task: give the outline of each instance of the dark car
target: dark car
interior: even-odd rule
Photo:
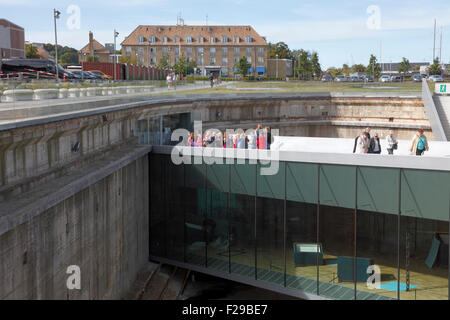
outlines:
[[[422,82],[423,78],[420,74],[415,74],[413,75],[412,76],[412,80],[415,82]]]

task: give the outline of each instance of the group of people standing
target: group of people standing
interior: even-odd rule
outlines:
[[[226,132],[222,132],[218,130],[207,130],[205,134],[190,132],[188,140],[188,146],[197,147],[233,148],[240,149],[269,149],[272,142],[271,128],[266,126],[263,130],[262,127],[259,123],[254,130],[247,131],[248,134],[242,133],[227,134]]]
[[[170,89],[172,88],[176,89],[176,86],[177,80],[181,80],[179,79],[179,75],[174,73],[169,73],[166,78],[166,82],[169,90]]]
[[[379,154],[381,153],[382,149],[379,137],[376,132],[372,138],[370,132],[370,128],[366,128],[360,135],[355,138],[353,153],[362,154],[366,153]],[[429,150],[428,142],[423,129],[419,129],[417,134],[413,138],[409,150],[412,153],[418,156],[424,155],[424,152]],[[394,155],[394,150],[398,150],[398,140],[396,139],[392,130],[391,129],[389,133],[386,137],[386,148],[389,155]]]

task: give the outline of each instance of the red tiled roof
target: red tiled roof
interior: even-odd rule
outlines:
[[[157,46],[178,45],[179,43],[174,43],[174,38],[177,37],[181,40],[181,45],[233,45],[231,46],[239,45],[246,46],[253,45],[266,46],[267,42],[250,26],[178,26],[140,25],[121,43],[122,46],[133,45],[139,45],[148,44],[150,37],[155,36],[157,42],[149,44],[151,45]],[[235,44],[233,40],[235,36],[239,36],[240,42]],[[246,40],[247,35],[252,37],[252,42],[247,44]],[[216,43],[210,43],[209,41],[210,37],[216,37]],[[199,43],[198,40],[199,35],[204,38],[204,43]],[[228,43],[222,43],[222,38],[223,36],[228,38]],[[186,37],[192,37],[192,43],[186,43]],[[162,40],[164,36],[168,37],[168,42],[163,44]],[[144,36],[144,42],[139,42],[139,37]]]

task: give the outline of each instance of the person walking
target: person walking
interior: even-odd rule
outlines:
[[[172,85],[172,78],[171,74],[168,74],[166,78],[166,82],[167,82],[168,89],[170,89]]]
[[[423,156],[424,152],[429,150],[428,142],[423,129],[419,129],[417,134],[413,137],[409,151],[418,156]]]
[[[210,82],[210,85],[212,89],[214,85],[214,77],[212,73],[211,73],[209,78]]]
[[[374,138],[373,136],[370,140],[369,147],[369,153],[378,154],[382,153],[381,152],[381,146],[379,138],[377,133],[375,133]]]
[[[267,141],[266,140],[267,149],[270,150],[271,141],[272,137],[271,136],[271,132],[270,127],[266,126],[268,127],[265,127],[265,133]]]
[[[368,138],[369,142],[371,138],[370,133],[371,129],[368,127],[367,127],[364,132],[365,136]]]
[[[356,142],[356,146],[355,153],[360,154],[364,154],[368,152],[369,141],[367,138],[367,137],[364,132],[361,132],[361,133]]]
[[[390,130],[388,135],[386,136],[387,150],[389,155],[393,155],[395,150],[398,148],[398,142],[396,138],[395,138],[393,134],[393,130]]]

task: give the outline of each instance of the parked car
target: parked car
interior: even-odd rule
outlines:
[[[428,79],[429,81],[434,82],[442,82],[445,80],[441,77],[443,76],[437,75],[431,75]]]
[[[391,82],[400,82],[402,81],[402,77],[400,76],[391,76]]]
[[[386,82],[390,82],[392,81],[390,76],[386,75],[384,75],[379,78],[379,82],[385,83]]]
[[[321,81],[324,82],[329,82],[333,81],[333,79],[331,75],[323,75]]]
[[[412,81],[417,82],[422,82],[423,77],[419,74],[415,74],[413,75],[412,76]]]
[[[367,82],[374,82],[374,77],[370,75],[368,75],[360,77],[362,78],[362,81]]]
[[[339,82],[346,82],[347,80],[346,76],[340,75],[339,75],[335,77],[334,81]]]
[[[357,82],[361,81],[360,77],[356,76],[351,76],[350,79],[351,82]]]
[[[106,74],[101,71],[97,70],[89,70],[89,72],[94,73],[94,74],[102,77],[102,79],[110,80],[114,80],[112,79],[114,78]]]

